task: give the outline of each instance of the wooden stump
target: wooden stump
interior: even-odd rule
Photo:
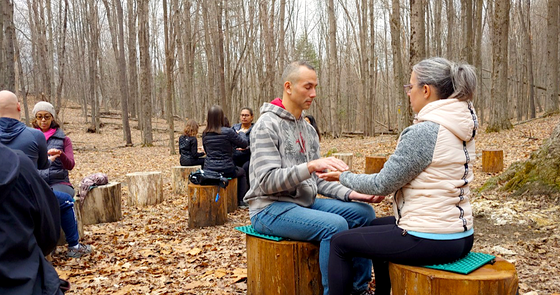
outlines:
[[[187,186],[189,182],[188,178],[191,172],[201,169],[200,164],[195,166],[176,166],[172,167],[172,190],[174,193],[184,195],[188,193]]]
[[[260,238],[246,234],[247,262],[247,295],[291,295],[295,294],[302,295],[316,295],[323,294],[323,290],[319,265],[319,246],[313,243],[297,241],[282,241],[278,242]]]
[[[391,263],[389,265],[390,275],[393,295],[439,295],[456,294],[469,295],[488,294],[513,295],[517,293],[519,280],[514,265],[501,258],[497,257],[496,261],[493,265],[487,264],[467,275],[421,267],[409,266]]]
[[[235,212],[234,211],[238,209],[237,190],[237,184],[238,178],[234,178],[229,180],[229,182],[228,186],[224,189],[220,188],[220,196],[223,196],[227,201],[227,213]]]
[[[503,150],[483,150],[482,153],[482,171],[485,172],[492,172],[490,173],[501,172],[503,169]]]
[[[154,205],[160,203],[164,200],[163,195],[163,184],[161,172],[137,172],[126,174],[127,178],[129,194],[129,205],[140,206]]]
[[[121,182],[111,182],[105,185],[95,187],[89,191],[84,199],[81,198],[77,198],[75,204],[77,217],[82,221],[83,225],[87,225],[100,223],[113,222],[120,220],[122,216],[121,205]]]
[[[352,169],[353,165],[352,166],[353,154],[351,153],[334,153],[333,156],[343,161],[348,165],[350,171],[354,170]]]
[[[227,198],[220,194],[225,191],[214,185],[197,185],[190,183],[188,186],[188,207],[189,219],[188,224],[189,228],[201,227],[224,224],[227,220]],[[220,192],[219,199],[216,195]]]
[[[365,169],[365,174],[368,174],[379,173],[383,167],[388,157],[384,156],[366,156]]]

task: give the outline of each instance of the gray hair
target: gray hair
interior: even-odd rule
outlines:
[[[311,70],[316,71],[314,67],[308,62],[303,60],[298,60],[300,61],[295,61],[288,64],[284,70],[282,76],[282,82],[289,81],[293,83],[297,81],[292,80],[296,77],[295,75],[299,70],[299,69],[302,65]]]
[[[445,58],[437,57],[426,59],[413,66],[413,71],[416,75],[419,85],[429,85],[434,86],[440,99],[455,98],[462,101],[471,101],[474,97],[477,82],[475,68],[468,64],[463,64],[451,62]]]

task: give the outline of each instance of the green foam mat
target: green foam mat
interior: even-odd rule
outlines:
[[[235,227],[235,229],[246,234],[262,238],[275,241],[280,241],[284,239],[284,238],[276,236],[267,235],[256,232],[252,226],[253,225],[246,225],[248,226],[243,226]]]
[[[466,275],[484,265],[494,260],[495,256],[488,254],[475,252],[471,252],[463,258],[451,263],[434,265],[427,265],[423,266],[423,267],[441,270],[459,273]]]

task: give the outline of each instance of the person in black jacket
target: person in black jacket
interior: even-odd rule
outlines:
[[[204,168],[204,158],[201,158],[206,154],[202,152],[198,152],[198,145],[196,136],[198,132],[199,127],[198,123],[194,119],[188,120],[184,129],[184,134],[179,137],[179,141],[180,161],[181,166],[192,166],[201,165],[202,168]]]
[[[243,198],[247,190],[246,176],[245,172],[242,168],[235,165],[233,159],[233,152],[236,147],[245,148],[248,146],[248,141],[244,132],[237,132],[232,129],[225,126],[223,109],[219,106],[215,105],[209,109],[207,119],[207,125],[202,136],[204,150],[206,151],[207,156],[204,163],[205,170],[220,172],[227,178],[238,178],[237,197],[239,205],[243,205]]]
[[[13,150],[0,143],[0,294],[6,295],[17,294],[37,294],[56,295],[61,294],[59,278],[55,268],[44,258],[55,249],[60,233],[60,215],[58,202],[50,187],[41,179],[34,163],[22,152],[18,150]]]

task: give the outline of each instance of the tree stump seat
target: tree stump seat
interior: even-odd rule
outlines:
[[[128,184],[129,196],[128,200],[130,205],[143,207],[143,206],[159,204],[164,200],[163,193],[163,187],[162,172],[135,172],[126,174]]]
[[[216,185],[197,185],[190,183],[188,185],[188,211],[189,215],[188,224],[189,228],[194,228],[225,224],[227,220],[227,195],[225,190]]]
[[[189,182],[188,178],[191,172],[201,169],[201,165],[197,165],[193,166],[173,166],[171,170],[172,172],[172,191],[177,194],[186,195],[188,192],[187,186]]]
[[[353,154],[351,153],[334,153],[333,156],[343,161],[348,165],[349,169],[347,170],[352,171],[353,171]]]
[[[487,264],[466,275],[447,271],[415,266],[402,265],[394,263],[389,263],[389,268],[393,295],[439,295],[456,294],[469,295],[490,294],[513,295],[517,294],[519,281],[514,265],[501,258],[496,257],[494,264]]]
[[[385,162],[386,162],[387,158],[386,156],[366,156],[365,163],[365,174],[370,174],[379,173],[384,166]]]
[[[77,218],[82,221],[83,225],[87,225],[119,221],[122,217],[121,202],[121,182],[110,182],[110,183],[92,188],[87,194],[85,198],[76,198],[75,206]]]
[[[229,179],[229,181],[228,185],[225,189],[224,196],[226,198],[227,202],[227,213],[235,212],[234,211],[238,209],[237,191],[238,179],[236,178],[232,178],[234,179]],[[221,191],[220,189],[220,196],[222,193],[223,188]]]
[[[490,150],[483,150],[482,153],[482,171],[484,172],[488,172],[493,173],[500,172],[502,171],[504,167],[503,160],[503,150],[492,149]]]
[[[319,265],[319,245],[315,243],[299,241],[285,240],[278,241],[246,234],[247,261],[247,295],[312,295],[323,294],[323,290]]]

